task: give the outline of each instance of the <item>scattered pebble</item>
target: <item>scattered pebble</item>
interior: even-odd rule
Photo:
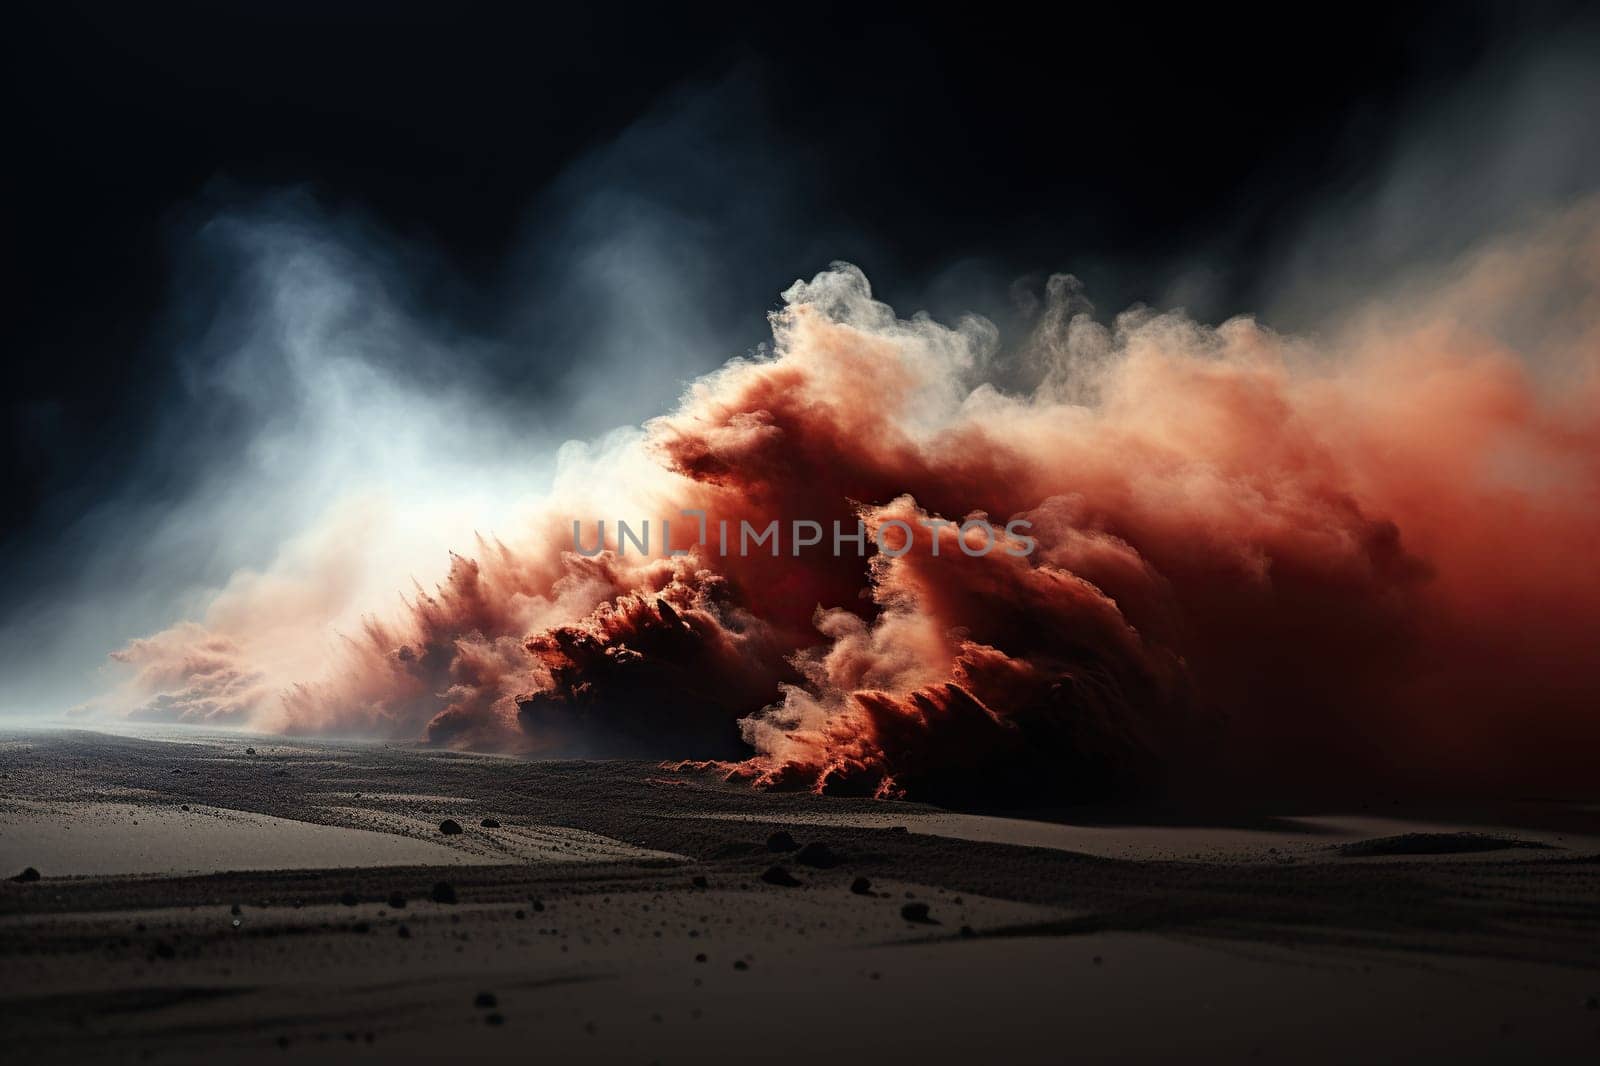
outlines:
[[[388,906],[392,909],[402,909],[406,907],[407,903],[406,897],[397,891],[390,893],[388,900]]]
[[[454,835],[461,834],[463,830],[460,824],[453,819],[446,819],[439,824],[439,831],[445,835]]]
[[[484,828],[492,828],[497,829],[501,827],[501,823],[497,820],[493,818],[485,818],[480,821],[480,826]]]
[[[854,894],[859,895],[872,895],[872,889],[870,880],[863,876],[858,876],[853,881],[850,887],[850,891]]]
[[[790,833],[784,830],[778,830],[769,835],[767,839],[767,847],[770,852],[777,853],[793,852],[799,848],[798,844]]]
[[[455,904],[457,900],[457,895],[453,886],[447,882],[438,882],[432,888],[431,897],[434,902],[444,904]]]
[[[474,1006],[481,1009],[493,1008],[498,1005],[497,997],[494,993],[485,991],[477,994],[474,1001]]]
[[[795,857],[795,861],[803,865],[819,868],[831,868],[838,865],[838,857],[827,844],[820,842],[810,842],[798,851]]]
[[[913,902],[902,905],[900,913],[903,919],[908,922],[923,924],[939,924],[930,917],[928,904],[923,902]]]
[[[762,881],[769,884],[785,887],[798,887],[803,883],[789,873],[787,869],[780,865],[774,865],[766,870],[761,876]]]

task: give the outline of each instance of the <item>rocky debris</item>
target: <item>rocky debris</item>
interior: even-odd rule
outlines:
[[[457,904],[457,895],[453,885],[447,882],[438,882],[432,887],[431,896],[432,902],[443,904]]]
[[[780,865],[775,865],[768,868],[761,876],[762,881],[769,884],[785,887],[798,887],[803,883],[796,878],[784,867]]]
[[[803,865],[826,869],[838,866],[839,858],[826,843],[818,842],[811,842],[802,847],[795,856],[795,861]]]
[[[461,825],[453,819],[445,819],[440,823],[439,828],[440,833],[446,835],[457,835],[463,832]]]
[[[767,848],[769,852],[778,853],[786,853],[798,850],[799,846],[792,835],[784,830],[778,830],[769,835],[767,839]]]
[[[253,756],[257,754],[256,749],[252,747],[247,747],[245,750],[245,754]]]
[[[855,895],[869,896],[873,894],[870,880],[863,876],[858,876],[853,881],[850,887],[850,891]]]
[[[36,882],[40,880],[41,876],[38,870],[30,866],[11,878],[12,881],[20,883]]]
[[[903,905],[900,912],[903,919],[908,922],[922,924],[938,924],[936,920],[932,919],[929,912],[929,905],[924,902],[911,902]]]
[[[402,909],[406,907],[407,903],[406,897],[402,893],[395,891],[390,894],[387,901],[388,905],[391,909]]]
[[[474,1002],[474,1006],[481,1009],[486,1009],[495,1008],[498,1004],[497,998],[495,994],[487,991],[477,993]]]
[[[485,818],[480,821],[480,826],[484,828],[489,828],[496,829],[501,828],[501,823],[497,820],[493,818]]]

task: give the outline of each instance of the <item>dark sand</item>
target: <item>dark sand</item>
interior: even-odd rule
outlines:
[[[766,794],[637,762],[541,763],[368,745],[211,736],[177,741],[66,732],[0,737],[0,874],[38,868],[39,881],[0,883],[0,1041],[8,1061],[336,1061],[1057,1063],[1066,1061],[1593,1062],[1600,1053],[1600,811],[1535,804],[1485,811],[1286,812],[1181,825],[1091,811],[1012,819],[896,803]],[[783,827],[801,844],[825,842],[839,864],[817,869],[767,849],[767,835]],[[778,863],[802,884],[788,888],[762,878]],[[443,881],[457,902],[431,900]],[[465,832],[440,835],[446,817]]]

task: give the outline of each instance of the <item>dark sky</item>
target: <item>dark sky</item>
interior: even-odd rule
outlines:
[[[1279,5],[1261,12],[1213,5],[930,5],[868,10],[861,5],[619,6],[321,3],[20,4],[7,12],[5,218],[7,383],[3,546],[6,622],[107,547],[106,500],[122,500],[129,525],[193,494],[206,462],[250,439],[252,411],[198,399],[185,349],[225,331],[235,261],[208,250],[206,222],[232,210],[320,219],[404,281],[406,305],[473,343],[449,356],[402,363],[403,374],[467,377],[496,408],[521,410],[557,437],[649,416],[663,399],[646,389],[596,413],[583,405],[593,383],[569,365],[594,356],[595,283],[571,281],[561,265],[648,202],[663,271],[689,274],[700,315],[673,345],[614,343],[602,359],[613,373],[671,384],[763,339],[763,315],[790,281],[842,257],[859,263],[896,307],[952,313],[986,304],[1008,280],[1072,269],[1104,308],[1162,299],[1176,271],[1200,256],[1211,266],[1196,312],[1215,317],[1254,307],[1269,267],[1252,253],[1373,180],[1369,165],[1401,149],[1417,115],[1465,84],[1593,31],[1579,4]]]

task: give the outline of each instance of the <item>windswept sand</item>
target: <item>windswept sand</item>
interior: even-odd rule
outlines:
[[[30,1061],[310,1061],[807,1062],[1298,1061],[1590,1062],[1600,1049],[1600,812],[1529,804],[1502,811],[1279,812],[1191,826],[1083,810],[1011,818],[896,803],[766,794],[641,763],[533,763],[391,747],[208,736],[185,742],[65,731],[0,739],[0,874],[36,866],[41,880],[0,884],[0,1045]],[[820,869],[768,849],[767,836],[781,827],[801,843],[824,842],[839,862]],[[762,880],[781,864],[798,886]],[[461,823],[461,835],[440,835],[443,818]],[[926,920],[908,920],[907,906],[926,905]]]
[[[946,812],[924,813],[853,812],[849,813],[800,813],[781,816],[721,813],[689,815],[735,821],[808,827],[903,828],[909,832],[968,841],[1051,849],[1115,859],[1223,862],[1266,862],[1280,859],[1325,857],[1331,847],[1346,857],[1419,858],[1418,852],[1383,855],[1378,847],[1370,854],[1358,854],[1352,846],[1391,838],[1429,836],[1480,842],[1475,851],[1486,859],[1518,860],[1518,850],[1537,846],[1600,854],[1600,835],[1531,828],[1508,830],[1504,826],[1443,824],[1433,821],[1368,816],[1284,817],[1265,819],[1253,826],[1188,826],[1076,823],[1021,817]],[[1465,851],[1442,841],[1429,854],[1439,858],[1454,857]],[[1489,847],[1491,842],[1506,842],[1507,847]]]
[[[50,870],[53,876],[196,873],[218,870],[257,870],[405,865],[440,865],[497,860],[403,836],[278,818],[242,811],[197,805],[185,810],[112,802],[7,802],[0,806],[0,854],[11,868],[23,862]]]

